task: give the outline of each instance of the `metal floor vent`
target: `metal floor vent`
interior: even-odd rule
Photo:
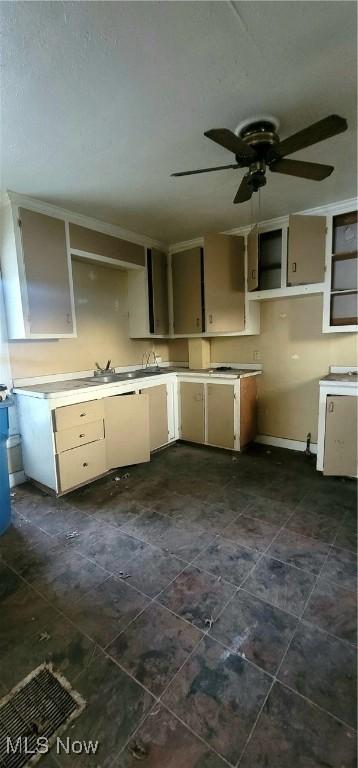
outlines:
[[[67,680],[60,674],[54,671],[51,664],[43,664],[32,672],[3,698],[0,701],[0,768],[21,768],[32,765],[38,761],[55,742],[68,726],[70,722],[81,714],[85,706],[85,702],[77,692],[73,690]]]

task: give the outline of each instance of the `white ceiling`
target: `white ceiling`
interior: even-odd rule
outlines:
[[[211,231],[218,231],[247,223],[257,214],[258,200],[238,206],[231,204],[243,172],[239,170],[179,179],[170,178],[170,172],[233,162],[233,156],[203,136],[205,130],[216,127],[235,128],[238,122],[254,113],[269,112],[280,118],[282,138],[334,112],[348,118],[349,131],[292,157],[333,163],[336,172],[320,184],[271,173],[261,195],[261,220],[353,196],[356,192],[356,4],[352,2],[249,2],[1,2],[0,11],[2,18],[2,189],[12,189],[168,242],[183,240]]]

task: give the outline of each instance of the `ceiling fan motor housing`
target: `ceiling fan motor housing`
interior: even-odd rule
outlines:
[[[239,125],[236,131],[237,135],[248,145],[255,149],[258,159],[262,161],[266,158],[269,151],[274,145],[279,143],[279,137],[277,132],[279,125],[278,121],[274,118],[256,118],[245,121]],[[237,162],[240,162],[240,158],[236,156]]]

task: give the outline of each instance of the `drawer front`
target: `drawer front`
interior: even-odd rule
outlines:
[[[103,400],[95,400],[62,407],[55,410],[54,417],[54,429],[57,431],[63,430],[83,424],[89,423],[103,419],[104,413],[103,404]]]
[[[104,436],[104,431],[103,420],[93,422],[84,424],[59,431],[54,434],[55,439],[56,453],[60,453],[88,443],[102,439]]]
[[[88,481],[106,472],[105,447],[105,440],[100,440],[95,442],[60,453],[57,457],[60,490],[63,492]]]

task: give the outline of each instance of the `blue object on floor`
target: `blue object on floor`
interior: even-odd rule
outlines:
[[[4,401],[0,402],[0,535],[4,533],[10,524],[11,516],[11,508],[10,491],[7,456],[7,443],[9,428],[8,408],[13,404],[13,398],[8,398]]]

